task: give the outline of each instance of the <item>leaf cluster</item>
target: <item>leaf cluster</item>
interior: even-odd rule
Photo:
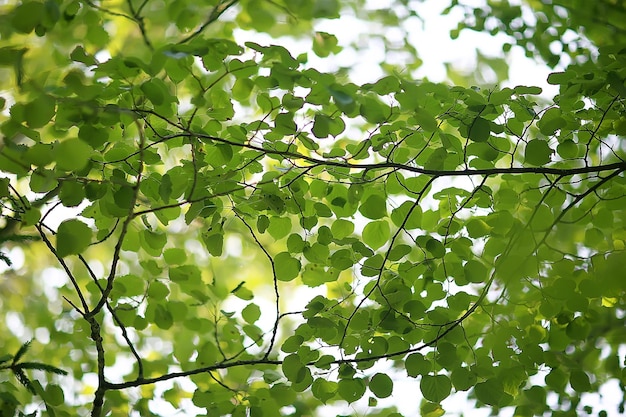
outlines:
[[[194,405],[207,415],[316,415],[328,404],[366,407],[383,415],[400,415],[394,407],[385,408],[403,386],[411,383],[425,401],[414,412],[438,417],[455,393],[465,393],[480,408],[514,407],[516,415],[569,414],[588,409],[583,397],[611,380],[625,381],[623,352],[625,295],[621,272],[626,257],[625,170],[626,48],[601,45],[596,61],[581,60],[551,74],[547,81],[560,89],[551,101],[543,97],[541,88],[453,85],[416,79],[389,64],[381,77],[366,83],[351,82],[344,71],[322,71],[305,51],[299,54],[275,42],[237,39],[236,30],[307,39],[317,57],[333,57],[345,47],[334,34],[315,30],[319,21],[337,19],[350,10],[358,17],[404,28],[415,14],[403,1],[391,10],[370,9],[364,2],[312,1],[173,1],[164,8],[150,2],[102,3],[47,0],[11,4],[1,26],[0,67],[14,76],[6,84],[8,111],[1,115],[0,200],[4,219],[0,245],[21,252],[27,261],[8,270],[6,282],[0,283],[1,307],[27,330],[50,336],[50,361],[68,370],[76,387],[50,384],[44,389],[26,374],[29,369],[63,375],[61,368],[37,362],[20,362],[30,344],[2,358],[1,370],[9,370],[28,391],[43,396],[49,414],[154,414],[152,399],[182,411]],[[493,1],[496,32],[515,33],[523,8]],[[542,56],[566,31],[523,31]],[[476,30],[489,26],[492,18],[472,9]],[[554,22],[564,21],[555,6],[538,6]],[[83,381],[86,374],[98,375],[95,387]],[[170,384],[163,393],[154,387],[167,380]],[[402,47],[417,63],[416,50]],[[36,39],[25,52],[23,39]]]

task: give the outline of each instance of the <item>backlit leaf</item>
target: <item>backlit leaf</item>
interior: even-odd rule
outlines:
[[[550,162],[553,151],[550,147],[546,141],[538,139],[532,139],[527,145],[525,151],[525,161],[532,165],[539,166],[544,165]]]
[[[390,228],[388,223],[383,220],[378,221],[374,221],[367,224],[363,230],[363,241],[369,246],[373,249],[377,249],[381,247],[387,243],[390,237]]]
[[[438,403],[449,396],[451,391],[452,385],[449,378],[444,375],[424,375],[420,382],[420,389],[424,398],[434,403]]]
[[[276,278],[281,281],[291,281],[299,275],[300,271],[301,265],[299,260],[292,257],[286,252],[281,252],[274,257],[274,263],[276,274]]]
[[[56,249],[59,256],[64,257],[73,254],[80,254],[88,247],[92,239],[92,230],[83,222],[77,219],[70,219],[61,223],[57,231],[56,240]]]
[[[490,135],[491,130],[489,121],[481,117],[477,117],[472,123],[469,127],[468,134],[468,138],[476,142],[484,142],[488,140]]]
[[[31,128],[39,128],[45,126],[55,116],[56,101],[53,97],[46,95],[41,95],[34,100],[28,103],[25,108],[25,113],[26,121]]]
[[[342,379],[338,382],[338,386],[337,391],[340,397],[349,403],[352,403],[360,399],[365,393],[366,385],[362,379],[358,378],[352,379]]]
[[[381,196],[377,194],[373,194],[364,201],[359,208],[359,211],[367,218],[376,220],[381,218],[386,215],[386,200]]]
[[[77,171],[85,167],[92,155],[93,149],[86,143],[76,138],[65,140],[56,145],[53,152],[56,160],[56,164],[59,169],[66,171]]]
[[[369,383],[369,389],[376,397],[381,398],[385,398],[389,397],[392,393],[393,389],[393,382],[387,374],[377,373],[371,379]]]
[[[482,402],[486,404],[493,405],[497,406],[504,395],[504,389],[502,383],[497,379],[492,378],[484,382],[478,383],[474,388],[474,392],[477,398]]]

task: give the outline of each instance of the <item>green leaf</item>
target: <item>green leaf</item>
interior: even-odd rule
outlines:
[[[232,93],[234,98],[239,101],[242,102],[249,98],[254,87],[254,82],[247,78],[238,78],[235,82],[232,89]]]
[[[91,125],[85,125],[80,128],[78,136],[81,140],[85,142],[95,149],[99,148],[106,143],[109,138],[109,132],[105,129],[101,128],[97,128]]]
[[[451,374],[451,381],[456,391],[465,391],[469,389],[475,385],[477,380],[476,374],[465,367],[461,367],[453,370]]]
[[[89,145],[77,138],[73,138],[62,141],[54,147],[54,155],[58,169],[65,171],[78,171],[84,168],[87,164],[93,152],[93,149]]]
[[[122,294],[126,296],[134,296],[143,295],[145,292],[145,280],[136,275],[129,274],[116,278],[114,285],[120,285],[123,289]]]
[[[331,226],[331,231],[333,235],[336,239],[342,239],[349,236],[353,233],[354,229],[354,223],[348,220],[342,219],[336,219]]]
[[[273,261],[276,275],[276,279],[280,281],[290,281],[294,279],[298,276],[300,272],[301,264],[299,260],[294,258],[287,252],[281,252],[275,256]]]
[[[291,354],[284,358],[282,365],[282,369],[284,374],[289,381],[296,383],[302,381],[306,376],[306,366],[302,362],[300,358],[297,354]]]
[[[390,228],[389,223],[383,220],[378,221],[374,221],[369,223],[364,227],[362,235],[363,239],[363,242],[373,249],[377,249],[381,247],[386,244],[389,240],[390,236]]]
[[[148,288],[147,295],[151,298],[153,298],[158,301],[165,299],[170,292],[168,287],[163,283],[159,281],[155,281],[150,283]]]
[[[318,399],[325,404],[336,395],[338,387],[337,382],[329,381],[324,378],[316,378],[311,387],[311,391],[314,397]]]
[[[575,317],[572,321],[568,323],[566,330],[567,336],[574,340],[585,340],[589,335],[591,331],[591,326],[587,320],[583,317]]]
[[[467,230],[468,234],[471,238],[478,238],[489,235],[492,229],[492,227],[486,222],[482,219],[478,218],[473,218],[468,221],[465,226]]]
[[[463,270],[466,278],[468,282],[475,283],[486,283],[489,279],[489,274],[487,268],[480,262],[476,260],[469,260],[464,266]]]
[[[65,207],[75,207],[79,205],[85,198],[85,187],[77,182],[71,181],[65,181],[61,184],[61,188],[59,191],[59,198]]]
[[[449,396],[451,391],[452,385],[450,379],[445,375],[424,375],[420,383],[420,388],[424,398],[431,402],[438,403]]]
[[[565,72],[557,72],[551,73],[548,75],[547,82],[552,85],[557,85],[566,83],[576,76],[576,74],[572,71],[567,71]]]
[[[261,314],[261,310],[259,306],[253,303],[252,303],[250,304],[249,304],[245,307],[244,308],[241,313],[245,321],[251,324],[255,322],[260,318]]]
[[[26,34],[32,32],[42,19],[45,11],[43,3],[32,1],[25,1],[14,9],[12,15],[11,24],[16,31]]]
[[[269,227],[266,229],[269,233],[275,240],[279,240],[285,237],[290,233],[292,228],[291,219],[287,217],[278,217],[274,216],[269,219],[270,221]]]
[[[62,389],[59,385],[53,384],[47,384],[45,391],[45,400],[47,405],[55,406],[59,406],[65,403],[65,399],[64,394]]]
[[[550,371],[545,377],[545,382],[551,390],[559,392],[563,390],[566,386],[568,382],[568,376],[562,369],[556,368]]]
[[[21,218],[22,224],[24,226],[29,226],[37,224],[40,221],[41,217],[41,213],[39,209],[31,207],[30,209],[27,209]]]
[[[619,74],[614,71],[610,71],[607,75],[607,80],[609,84],[622,98],[626,98],[626,88],[624,84],[624,80]]]
[[[314,136],[318,138],[323,139],[328,137],[330,133],[330,126],[332,119],[328,116],[321,114],[316,114],[314,118],[314,123],[312,129]]]
[[[378,100],[374,98],[370,97],[362,97],[361,103],[359,111],[362,116],[369,122],[373,124],[378,124],[383,122],[389,117],[391,113],[391,109]]]
[[[448,153],[446,149],[442,147],[435,149],[424,164],[424,168],[428,170],[441,170],[444,168],[444,164],[448,156]]]
[[[546,141],[538,139],[532,139],[527,145],[525,151],[525,162],[535,166],[539,166],[547,164],[551,161],[551,155],[553,154],[553,150],[550,147]]]
[[[412,377],[416,377],[419,375],[427,375],[432,368],[432,364],[427,361],[420,353],[411,353],[406,359],[404,364],[408,375]]]
[[[290,353],[297,352],[300,347],[301,347],[304,340],[303,336],[297,335],[293,335],[286,338],[281,347],[282,352]]]
[[[542,90],[540,87],[532,86],[517,86],[513,89],[516,94],[521,95],[527,94],[530,95],[537,95],[541,94]]]
[[[96,59],[91,55],[87,53],[82,45],[79,45],[74,48],[70,54],[70,58],[74,61],[83,63],[89,66],[96,65],[97,63]],[[46,2],[47,4],[52,2]]]
[[[194,265],[181,265],[183,266],[171,267],[169,269],[169,278],[174,282],[185,282],[183,281],[196,282],[201,281],[201,274],[199,269]]]
[[[391,218],[394,224],[398,227],[402,226],[404,223],[404,229],[409,230],[420,228],[422,211],[419,206],[410,201],[407,201],[402,203],[399,207],[393,210],[391,214]]]
[[[569,381],[572,388],[577,392],[587,392],[591,390],[591,385],[589,377],[585,372],[581,370],[576,369],[571,372]]]
[[[293,119],[295,114],[287,112],[283,112],[276,115],[274,122],[275,124],[275,131],[285,135],[294,134],[297,132],[297,125]]]
[[[320,57],[326,57],[333,53],[339,52],[338,43],[336,36],[325,32],[315,32],[313,39],[313,45],[312,49],[315,54]]]
[[[167,87],[163,81],[157,78],[151,78],[151,79],[143,83],[140,88],[146,96],[155,106],[159,106],[163,104],[166,100],[169,94]]]
[[[314,3],[312,14],[314,18],[330,18],[330,19],[339,17],[339,13],[341,8],[338,0],[319,0]]]
[[[434,238],[430,237],[429,237],[426,243],[425,247],[428,252],[430,252],[433,257],[438,258],[442,258],[444,257],[446,252],[445,249],[444,245],[438,240]]]
[[[169,248],[163,251],[163,258],[165,262],[171,265],[177,265],[184,264],[187,258],[187,254],[185,250],[180,248]]]
[[[337,391],[340,397],[349,403],[352,403],[362,398],[365,393],[366,389],[365,383],[362,379],[358,378],[352,379],[341,379],[338,383],[338,387]]]
[[[4,177],[0,177],[0,198],[3,198],[9,196],[9,186],[10,182],[9,178]]]
[[[468,138],[476,142],[485,142],[489,139],[491,131],[491,127],[489,121],[481,117],[476,117],[473,121],[468,130]]]
[[[391,378],[386,374],[376,373],[371,379],[369,383],[369,389],[376,397],[381,398],[387,398],[392,394],[393,390],[393,382]]]
[[[419,108],[414,112],[414,117],[419,126],[424,130],[428,132],[433,132],[437,130],[438,126],[438,122],[428,110],[423,108]]]
[[[328,88],[328,91],[338,108],[344,112],[344,113],[349,114],[356,108],[356,103],[354,98],[349,94],[343,90],[335,88]]]
[[[154,316],[153,320],[156,325],[161,329],[166,330],[170,329],[174,323],[174,319],[170,311],[164,306],[160,304],[157,304],[154,310]]]
[[[382,96],[399,90],[400,86],[399,82],[397,77],[393,76],[387,76],[380,79],[372,84],[365,84],[361,87],[365,90],[375,92]]]
[[[499,379],[491,378],[484,382],[478,383],[474,388],[474,392],[478,400],[486,404],[494,406],[498,405],[505,394],[504,392],[504,388]]]
[[[154,232],[147,230],[143,230],[142,235],[143,241],[145,242],[144,249],[150,252],[154,251],[157,255],[160,254],[167,241],[167,234],[159,232]]]
[[[24,112],[25,112],[25,122],[32,128],[40,128],[48,124],[55,114],[56,105],[56,101],[53,97],[46,95],[40,95],[35,99],[27,104],[26,104]]]
[[[92,231],[88,225],[77,219],[71,219],[62,222],[59,226],[56,236],[56,249],[57,253],[61,258],[69,255],[82,253],[90,245],[92,238]]]
[[[374,194],[369,196],[366,200],[362,202],[359,208],[359,212],[367,218],[376,220],[386,216],[386,199],[378,194]]]
[[[559,144],[557,147],[557,153],[564,159],[570,159],[574,158],[578,156],[579,150],[578,146],[572,139],[567,139]]]
[[[212,256],[217,257],[221,256],[223,251],[224,241],[224,234],[220,231],[213,231],[209,232],[202,233],[202,241],[209,252]]]
[[[420,405],[420,417],[439,417],[444,415],[445,411],[440,404],[433,403],[429,402],[425,402]]]
[[[566,126],[566,122],[562,115],[561,109],[556,107],[548,110],[542,115],[541,119],[537,122],[537,126],[538,126],[541,133],[547,136],[551,136],[558,130]]]

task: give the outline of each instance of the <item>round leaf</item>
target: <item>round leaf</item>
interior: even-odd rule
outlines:
[[[381,220],[371,222],[366,225],[363,231],[362,237],[364,242],[373,249],[377,249],[381,247],[386,243],[387,243],[390,237],[390,229],[389,224],[385,221]]]
[[[290,281],[297,277],[300,271],[301,265],[300,261],[294,258],[287,252],[281,252],[274,257],[274,263],[276,278],[281,281]]]
[[[564,159],[569,159],[574,158],[578,156],[578,146],[573,140],[567,139],[560,143],[557,147],[557,153]]]
[[[389,397],[392,393],[393,389],[393,382],[389,376],[381,373],[376,373],[370,381],[369,386],[370,391],[378,398],[385,398]]]
[[[386,202],[385,198],[377,194],[373,194],[364,201],[359,208],[359,211],[366,217],[374,220],[382,218],[386,215]]]
[[[339,381],[338,386],[338,392],[339,396],[349,403],[355,402],[363,396],[365,392],[366,388],[365,384],[363,380],[358,378],[353,379],[343,379]]]
[[[78,254],[83,252],[88,247],[91,242],[92,236],[92,230],[83,222],[77,219],[71,219],[63,222],[59,225],[56,237],[56,249],[59,256],[64,257],[73,254]]]
[[[424,375],[420,383],[420,388],[425,399],[435,403],[438,403],[449,396],[451,391],[452,385],[450,379],[444,375]]]
[[[527,145],[525,151],[525,161],[532,165],[539,166],[544,165],[550,162],[553,151],[549,146],[547,142],[543,140],[537,139],[532,139]]]

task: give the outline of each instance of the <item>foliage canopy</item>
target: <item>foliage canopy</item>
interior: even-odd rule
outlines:
[[[0,255],[4,263],[0,288],[0,415],[173,415],[175,410],[209,416],[324,415],[341,410],[359,415],[401,416],[402,388],[414,382],[420,393],[411,413],[432,417],[443,415],[450,398],[464,398],[495,413],[504,408],[518,416],[573,416],[583,412],[600,416],[624,411],[624,400],[608,409],[584,397],[609,383],[625,392],[625,329],[626,155],[626,12],[618,1],[491,2],[478,9],[454,0],[442,13],[462,17],[453,37],[472,30],[508,37],[501,57],[478,56],[479,69],[489,65],[500,78],[498,86],[484,84],[481,74],[448,73],[459,85],[412,78],[422,62],[409,34],[419,19],[419,3],[397,0],[377,9],[364,0],[288,0],[128,1],[28,0],[0,4],[0,204]],[[559,88],[555,98],[546,98],[538,86],[505,86],[508,50],[517,48],[555,68],[546,81]],[[341,66],[342,51],[358,51],[369,40],[386,53],[378,69],[382,77],[355,84],[349,65]],[[339,26],[347,22],[365,33],[344,42]]]

